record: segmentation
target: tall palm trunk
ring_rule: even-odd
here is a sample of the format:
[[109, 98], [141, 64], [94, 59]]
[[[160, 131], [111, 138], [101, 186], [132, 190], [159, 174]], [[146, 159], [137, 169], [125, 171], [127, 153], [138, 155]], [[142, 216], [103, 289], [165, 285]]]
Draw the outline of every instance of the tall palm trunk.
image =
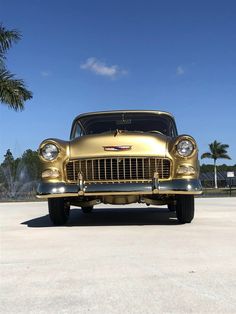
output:
[[214, 158], [214, 175], [215, 185], [215, 189], [219, 188], [218, 187], [217, 182], [217, 170], [216, 161]]

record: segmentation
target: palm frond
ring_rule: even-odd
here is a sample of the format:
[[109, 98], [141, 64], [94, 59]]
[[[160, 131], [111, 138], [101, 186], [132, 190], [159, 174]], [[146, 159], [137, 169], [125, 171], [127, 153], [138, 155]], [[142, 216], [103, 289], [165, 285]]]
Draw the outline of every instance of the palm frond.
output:
[[210, 151], [212, 155], [212, 158], [215, 160], [222, 158], [225, 158], [221, 156], [227, 155], [227, 150], [229, 147], [229, 145], [227, 144], [222, 144], [222, 143], [215, 140], [215, 141], [209, 144]]
[[220, 158], [224, 159], [228, 159], [231, 160], [230, 156], [226, 154], [221, 154]]
[[17, 30], [16, 29], [10, 30], [5, 29], [1, 24], [0, 26], [0, 54], [1, 58], [4, 58], [4, 53], [11, 47], [14, 42], [16, 42], [21, 39], [22, 36], [20, 32]]
[[207, 152], [205, 154], [204, 152], [201, 156], [201, 159], [207, 158], [212, 159], [213, 157], [211, 153]]
[[224, 149], [228, 149], [229, 147], [229, 145], [227, 144], [221, 144], [221, 148]]
[[7, 105], [11, 108], [17, 111], [19, 110], [23, 110], [24, 108], [24, 102], [32, 98], [32, 94], [31, 91], [27, 90], [24, 84], [24, 81], [20, 79], [15, 79], [15, 76], [8, 71], [4, 69], [0, 69], [0, 102], [1, 102]]

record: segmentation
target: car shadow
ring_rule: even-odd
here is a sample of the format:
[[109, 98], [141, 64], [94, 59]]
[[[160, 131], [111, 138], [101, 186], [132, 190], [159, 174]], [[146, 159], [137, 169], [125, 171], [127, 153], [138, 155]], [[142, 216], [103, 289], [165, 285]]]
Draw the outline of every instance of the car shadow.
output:
[[[107, 208], [95, 208], [92, 213], [85, 214], [79, 209], [72, 209], [70, 213], [70, 217], [67, 223], [63, 227], [76, 227], [111, 226], [127, 226], [160, 225], [175, 225], [179, 224], [176, 218], [176, 214], [173, 212], [169, 212], [167, 208], [159, 208], [149, 207], [147, 208], [117, 208], [113, 209]], [[53, 226], [48, 215], [43, 216], [39, 217], [20, 223], [26, 225], [31, 228], [53, 227]]]

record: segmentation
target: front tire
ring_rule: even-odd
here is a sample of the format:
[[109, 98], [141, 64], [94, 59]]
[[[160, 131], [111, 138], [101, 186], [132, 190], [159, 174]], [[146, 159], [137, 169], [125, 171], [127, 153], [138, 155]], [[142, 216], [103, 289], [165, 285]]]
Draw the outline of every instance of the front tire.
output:
[[176, 210], [176, 205], [174, 204], [168, 204], [168, 208], [169, 212], [175, 212]]
[[86, 207], [81, 207], [82, 212], [85, 213], [91, 213], [93, 209], [93, 206], [88, 206]]
[[194, 216], [194, 196], [192, 195], [180, 195], [177, 197], [176, 210], [176, 214], [178, 221], [182, 224], [189, 223], [193, 220]]
[[49, 215], [50, 219], [54, 225], [65, 225], [68, 220], [70, 212], [70, 205], [62, 198], [50, 198], [52, 199], [48, 199], [48, 203]]

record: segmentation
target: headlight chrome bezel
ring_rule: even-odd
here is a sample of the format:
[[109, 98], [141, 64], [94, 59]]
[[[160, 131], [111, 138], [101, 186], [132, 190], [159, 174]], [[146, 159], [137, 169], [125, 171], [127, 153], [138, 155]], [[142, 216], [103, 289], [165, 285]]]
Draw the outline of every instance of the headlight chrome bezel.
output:
[[[40, 149], [40, 156], [44, 161], [49, 162], [53, 162], [58, 158], [60, 151], [59, 147], [53, 142], [47, 142], [42, 145]], [[51, 152], [50, 151], [51, 149]], [[51, 154], [51, 157], [50, 155]]]
[[183, 158], [189, 158], [194, 154], [196, 146], [194, 142], [191, 139], [187, 138], [181, 138], [176, 144], [176, 152], [178, 155], [179, 156]]

